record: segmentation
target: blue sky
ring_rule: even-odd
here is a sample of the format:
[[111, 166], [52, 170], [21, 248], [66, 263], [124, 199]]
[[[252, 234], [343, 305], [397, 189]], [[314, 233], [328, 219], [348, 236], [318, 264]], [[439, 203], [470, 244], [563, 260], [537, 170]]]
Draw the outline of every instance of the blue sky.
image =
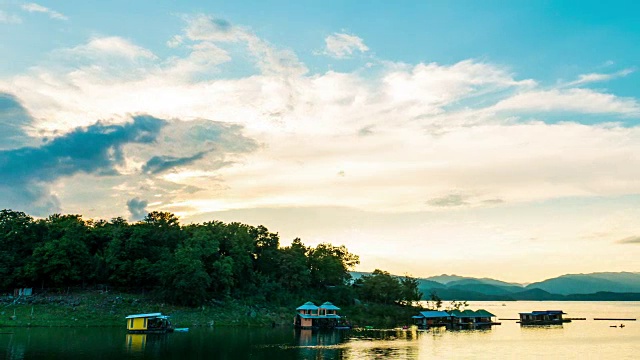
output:
[[513, 281], [534, 281], [564, 273], [603, 271], [639, 271], [636, 258], [640, 236], [640, 86], [640, 26], [636, 1], [555, 1], [255, 1], [251, 2], [91, 1], [0, 2], [0, 171], [0, 208], [11, 208], [42, 217], [54, 212], [79, 213], [91, 219], [124, 216], [136, 221], [148, 210], [176, 212], [184, 223], [214, 219], [262, 224], [281, 234], [283, 245], [299, 235], [309, 246], [325, 241], [346, 245], [362, 258], [361, 271], [380, 269], [423, 276], [445, 273], [496, 277]]

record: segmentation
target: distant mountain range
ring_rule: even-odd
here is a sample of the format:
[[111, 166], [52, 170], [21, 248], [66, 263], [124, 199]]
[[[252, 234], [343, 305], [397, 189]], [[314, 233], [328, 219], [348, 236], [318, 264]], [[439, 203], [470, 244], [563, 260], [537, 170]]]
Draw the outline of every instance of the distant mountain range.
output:
[[[586, 301], [640, 301], [640, 273], [630, 272], [605, 272], [601, 273], [581, 274], [569, 274], [526, 285], [515, 283], [511, 283], [489, 278], [477, 278], [446, 274], [424, 278], [418, 278], [419, 289], [423, 294], [423, 299], [428, 300], [431, 294], [435, 292], [442, 300], [466, 300], [475, 301], [490, 300], [499, 301], [522, 300], [563, 300]], [[355, 272], [351, 274], [356, 278], [366, 273]]]

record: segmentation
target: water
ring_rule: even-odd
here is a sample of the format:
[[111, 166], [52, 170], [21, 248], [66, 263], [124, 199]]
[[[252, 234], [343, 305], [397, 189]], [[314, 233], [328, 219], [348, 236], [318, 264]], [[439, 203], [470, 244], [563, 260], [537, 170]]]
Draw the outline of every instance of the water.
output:
[[[562, 359], [640, 359], [640, 321], [593, 321], [594, 317], [640, 318], [640, 302], [520, 302], [513, 302], [472, 302], [470, 309], [484, 308], [502, 318], [516, 318], [518, 313], [534, 310], [561, 309], [567, 313], [566, 317], [585, 317], [586, 321], [576, 321], [559, 326], [537, 327], [522, 327], [514, 321], [502, 320], [502, 325], [485, 330], [448, 331], [441, 328], [424, 331], [379, 330], [318, 332], [308, 330], [298, 331], [289, 328], [261, 329], [213, 328], [193, 328], [190, 332], [161, 335], [128, 335], [122, 328], [44, 328], [22, 329], [0, 328], [0, 359], [198, 359], [360, 359], [475, 359], [516, 358], [520, 360], [545, 358]], [[623, 328], [609, 326], [625, 324]]]

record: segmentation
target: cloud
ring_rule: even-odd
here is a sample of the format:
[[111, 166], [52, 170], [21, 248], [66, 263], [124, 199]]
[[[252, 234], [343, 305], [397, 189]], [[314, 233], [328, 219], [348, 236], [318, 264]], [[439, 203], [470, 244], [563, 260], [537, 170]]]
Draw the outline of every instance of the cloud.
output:
[[48, 188], [49, 184], [60, 178], [78, 173], [96, 174], [100, 176], [117, 175], [116, 165], [123, 162], [123, 146], [129, 143], [148, 143], [154, 141], [165, 121], [147, 116], [136, 116], [131, 123], [120, 125], [105, 125], [100, 122], [86, 128], [79, 128], [49, 141], [38, 147], [26, 147], [0, 151], [0, 171], [3, 175], [0, 181], [1, 206], [10, 208], [17, 205], [30, 207], [33, 214], [40, 215], [59, 210], [59, 200]]
[[624, 77], [636, 71], [632, 68], [627, 68], [614, 73], [607, 74], [599, 73], [595, 73], [583, 74], [579, 76], [577, 80], [568, 83], [563, 86], [567, 86], [565, 87], [576, 86], [586, 84], [594, 82], [601, 82], [611, 80], [617, 78]]
[[107, 37], [94, 37], [86, 44], [67, 50], [70, 55], [74, 56], [93, 57], [97, 54], [105, 55], [106, 54], [129, 59], [146, 58], [152, 59], [156, 57], [151, 51], [136, 45], [123, 38], [115, 36], [111, 36]]
[[177, 167], [190, 164], [197, 160], [201, 159], [208, 153], [204, 152], [199, 152], [194, 155], [186, 157], [160, 156], [154, 156], [143, 166], [142, 170], [147, 173], [156, 174]]
[[640, 244], [640, 236], [631, 236], [629, 237], [628, 237], [618, 240], [617, 243], [624, 244]]
[[38, 4], [34, 3], [26, 3], [21, 6], [24, 11], [30, 12], [34, 12], [43, 13], [47, 14], [50, 18], [60, 20], [68, 20], [68, 17], [58, 12]]
[[219, 44], [243, 43], [254, 60], [257, 67], [265, 74], [275, 74], [289, 76], [300, 75], [307, 72], [307, 68], [301, 63], [293, 52], [287, 49], [278, 49], [262, 39], [246, 28], [233, 25], [226, 20], [202, 14], [182, 17], [188, 23], [183, 35], [174, 36], [169, 44], [174, 45], [185, 44], [185, 38], [194, 43], [189, 46], [194, 50], [203, 49], [216, 49], [216, 55], [213, 64], [217, 65], [223, 61], [228, 61], [229, 57], [228, 53], [220, 48]]
[[468, 197], [458, 194], [450, 194], [445, 196], [428, 200], [427, 204], [438, 207], [456, 207], [470, 204], [466, 201]]
[[336, 58], [340, 59], [350, 57], [356, 51], [363, 53], [368, 51], [369, 49], [364, 43], [363, 39], [357, 36], [344, 33], [335, 33], [325, 38], [326, 48], [326, 53]]
[[0, 92], [0, 150], [9, 149], [26, 145], [30, 139], [24, 128], [30, 125], [32, 119], [30, 115], [27, 111], [13, 95]]
[[1, 10], [0, 11], [0, 24], [18, 24], [22, 23], [22, 19], [18, 16], [14, 14], [9, 14]]
[[[79, 197], [77, 188], [84, 182], [98, 183], [104, 204], [117, 201], [116, 209], [125, 209], [126, 200], [136, 197], [149, 200], [149, 209], [181, 209], [181, 216], [191, 216], [200, 212], [258, 207], [315, 206], [340, 206], [381, 212], [451, 210], [481, 207], [500, 208], [517, 203], [572, 197], [618, 196], [640, 192], [640, 127], [622, 127], [609, 122], [638, 113], [638, 100], [590, 89], [541, 87], [534, 79], [516, 75], [506, 66], [469, 58], [452, 63], [406, 63], [382, 62], [373, 70], [365, 66], [349, 72], [332, 71], [307, 73], [295, 54], [272, 45], [246, 28], [207, 15], [184, 17], [185, 25], [172, 47], [157, 55], [128, 39], [92, 38], [87, 43], [59, 51], [24, 74], [0, 80], [0, 89], [11, 90], [33, 119], [23, 130], [35, 138], [41, 135], [53, 137], [79, 127], [90, 127], [97, 118], [122, 122], [132, 114], [145, 113], [166, 121], [153, 143], [130, 142], [122, 146], [123, 159], [112, 166], [117, 175], [106, 177], [99, 172], [82, 172], [47, 182], [65, 207], [98, 202]], [[575, 122], [585, 114], [600, 115], [608, 124], [585, 125]], [[247, 60], [254, 66], [241, 75], [222, 72], [224, 62], [231, 67], [244, 66]], [[548, 117], [561, 110], [568, 121], [552, 124]], [[112, 188], [117, 190], [113, 198], [106, 196]], [[105, 205], [101, 211], [113, 211]]]
[[496, 111], [506, 111], [533, 112], [537, 113], [559, 111], [593, 114], [617, 114], [625, 116], [640, 116], [640, 104], [635, 98], [623, 98], [610, 94], [603, 93], [588, 89], [574, 88], [563, 90], [564, 89], [542, 90], [526, 91], [500, 101], [489, 110]]
[[130, 220], [135, 221], [142, 220], [148, 213], [146, 209], [148, 205], [148, 201], [137, 198], [134, 198], [127, 201], [127, 207], [130, 214]]

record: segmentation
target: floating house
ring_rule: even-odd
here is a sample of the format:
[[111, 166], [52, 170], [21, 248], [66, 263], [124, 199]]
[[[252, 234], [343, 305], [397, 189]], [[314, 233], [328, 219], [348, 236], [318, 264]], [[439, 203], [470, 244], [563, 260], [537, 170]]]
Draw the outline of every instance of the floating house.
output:
[[414, 324], [420, 327], [425, 328], [440, 326], [447, 326], [451, 327], [455, 326], [460, 327], [466, 326], [477, 327], [496, 325], [501, 325], [501, 323], [495, 321], [495, 315], [483, 309], [475, 311], [471, 310], [466, 310], [462, 311], [458, 310], [444, 311], [422, 311], [419, 315], [413, 316]]
[[552, 325], [561, 324], [567, 322], [571, 322], [571, 319], [563, 319], [563, 314], [567, 314], [560, 310], [547, 310], [543, 311], [535, 311], [523, 313], [519, 313], [520, 317], [519, 323], [522, 325]]
[[341, 318], [337, 312], [341, 309], [329, 302], [326, 302], [319, 306], [317, 306], [311, 302], [307, 302], [296, 309], [297, 313], [294, 319], [294, 327], [303, 329], [324, 328], [329, 328], [346, 327], [340, 323]]
[[419, 327], [424, 328], [443, 326], [448, 326], [451, 322], [451, 315], [444, 311], [436, 311], [430, 310], [428, 311], [422, 311], [419, 315], [413, 316], [413, 323]]
[[169, 316], [163, 315], [160, 313], [151, 313], [147, 314], [137, 314], [126, 316], [127, 326], [127, 331], [130, 333], [163, 333], [172, 332], [173, 328], [169, 320]]
[[497, 316], [483, 309], [475, 311], [471, 310], [458, 311], [460, 310], [453, 310], [449, 312], [451, 316], [451, 322], [453, 325], [464, 326], [483, 326], [500, 325], [501, 323], [495, 321], [494, 318]]

